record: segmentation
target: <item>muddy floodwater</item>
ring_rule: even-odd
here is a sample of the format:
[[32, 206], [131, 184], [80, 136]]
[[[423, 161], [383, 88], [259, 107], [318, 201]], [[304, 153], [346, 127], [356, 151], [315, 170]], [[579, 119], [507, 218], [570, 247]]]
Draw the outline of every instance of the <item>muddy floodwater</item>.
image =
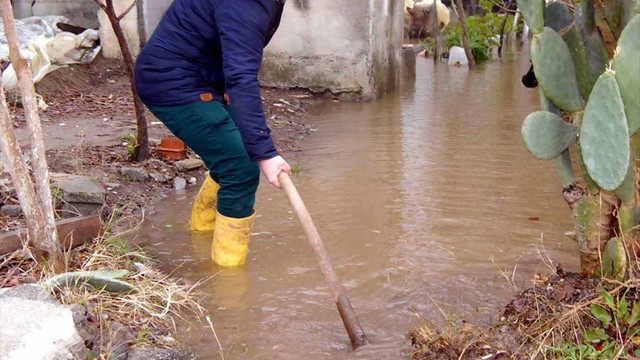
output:
[[[402, 342], [408, 328], [419, 323], [415, 315], [443, 324], [443, 313], [452, 312], [484, 324], [496, 317], [498, 307], [510, 299], [513, 289], [501, 271], [520, 288], [528, 284], [547, 257], [571, 270], [578, 270], [577, 246], [562, 235], [572, 227], [569, 211], [561, 196], [561, 185], [551, 162], [537, 161], [525, 150], [520, 134], [520, 125], [527, 114], [539, 108], [537, 90], [525, 89], [519, 80], [529, 67], [528, 55], [522, 53], [491, 62], [474, 71], [434, 63], [431, 59], [418, 58], [415, 83], [406, 84], [401, 91], [370, 103], [325, 103], [314, 108], [311, 122], [318, 130], [304, 141], [302, 155], [288, 157], [289, 162], [302, 161], [302, 171], [293, 178], [318, 228], [372, 345], [355, 353], [350, 350], [349, 341], [314, 256], [284, 194], [263, 182], [259, 191], [256, 208], [257, 216], [246, 267], [225, 270], [213, 265], [209, 257], [211, 234], [192, 234], [187, 230], [190, 208], [197, 189], [167, 199], [141, 228], [139, 239], [160, 262], [163, 269], [194, 281], [211, 278], [199, 289], [207, 295], [205, 301], [226, 359], [338, 360], [355, 359], [404, 359], [408, 345]], [[182, 331], [202, 359], [221, 359], [217, 343], [205, 319]]]

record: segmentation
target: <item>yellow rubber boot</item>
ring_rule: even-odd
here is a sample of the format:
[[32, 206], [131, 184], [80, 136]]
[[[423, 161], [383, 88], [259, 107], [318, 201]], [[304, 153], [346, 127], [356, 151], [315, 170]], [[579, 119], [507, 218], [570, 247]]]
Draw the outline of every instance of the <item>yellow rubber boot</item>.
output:
[[215, 219], [216, 219], [217, 196], [220, 186], [208, 175], [205, 180], [200, 189], [194, 203], [191, 218], [191, 229], [197, 231], [210, 231], [214, 230]]
[[230, 267], [242, 265], [245, 263], [247, 254], [250, 234], [254, 221], [255, 213], [248, 217], [244, 218], [231, 218], [217, 213], [213, 238], [212, 254], [212, 258], [215, 263], [221, 266]]

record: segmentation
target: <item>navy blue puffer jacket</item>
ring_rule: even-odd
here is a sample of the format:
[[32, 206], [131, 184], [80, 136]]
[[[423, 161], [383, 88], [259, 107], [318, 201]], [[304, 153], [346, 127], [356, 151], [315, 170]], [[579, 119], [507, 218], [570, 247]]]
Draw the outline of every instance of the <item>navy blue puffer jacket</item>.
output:
[[228, 92], [235, 115], [235, 120], [250, 158], [254, 161], [275, 157], [277, 153], [265, 120], [258, 81], [258, 73], [262, 60], [263, 50], [278, 26], [285, 0], [175, 0], [165, 14], [159, 25], [141, 52], [136, 62], [135, 73], [136, 88], [143, 101], [151, 106], [178, 106], [201, 100], [201, 94], [211, 93], [215, 100], [222, 101], [224, 92]]

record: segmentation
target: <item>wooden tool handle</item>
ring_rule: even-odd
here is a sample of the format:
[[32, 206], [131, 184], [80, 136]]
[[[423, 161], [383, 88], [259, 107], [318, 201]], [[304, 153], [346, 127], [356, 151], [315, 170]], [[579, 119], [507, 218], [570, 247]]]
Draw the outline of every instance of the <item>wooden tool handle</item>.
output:
[[335, 271], [331, 260], [325, 248], [322, 240], [300, 196], [291, 179], [287, 173], [281, 172], [278, 177], [281, 186], [288, 198], [300, 222], [319, 263], [321, 271], [329, 287], [349, 337], [354, 350], [369, 343], [352, 307], [344, 289]]

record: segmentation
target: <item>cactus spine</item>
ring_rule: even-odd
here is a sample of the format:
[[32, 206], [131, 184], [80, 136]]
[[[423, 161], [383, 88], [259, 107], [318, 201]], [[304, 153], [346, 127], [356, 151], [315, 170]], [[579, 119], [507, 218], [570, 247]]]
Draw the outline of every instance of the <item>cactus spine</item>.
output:
[[[565, 3], [557, 1], [546, 6], [543, 0], [519, 0], [520, 9], [534, 34], [531, 44], [531, 58], [541, 89], [542, 111], [531, 113], [523, 123], [522, 134], [526, 146], [533, 155], [541, 159], [554, 159], [564, 189], [563, 194], [573, 214], [577, 239], [580, 247], [582, 272], [592, 276], [597, 273], [618, 279], [631, 275], [632, 265], [640, 253], [640, 238], [637, 231], [640, 220], [639, 164], [640, 158], [640, 64], [640, 19], [637, 3], [634, 10], [625, 0], [600, 0], [594, 6], [594, 0], [583, 0], [570, 11]], [[577, 182], [571, 160], [571, 152], [576, 157], [583, 180]]]

